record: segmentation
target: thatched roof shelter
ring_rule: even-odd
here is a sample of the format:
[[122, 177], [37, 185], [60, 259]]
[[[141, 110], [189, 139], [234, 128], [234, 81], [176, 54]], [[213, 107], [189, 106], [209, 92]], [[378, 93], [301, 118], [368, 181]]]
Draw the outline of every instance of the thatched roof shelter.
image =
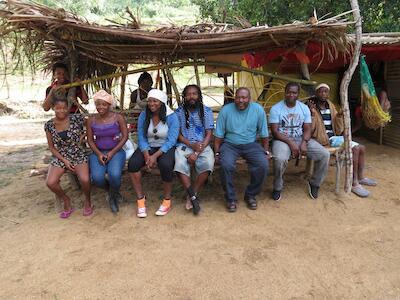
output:
[[45, 66], [59, 60], [69, 53], [77, 53], [80, 64], [86, 66], [78, 73], [86, 73], [84, 77], [98, 75], [99, 69], [106, 69], [103, 74], [117, 68], [136, 63], [168, 63], [193, 59], [201, 60], [210, 55], [221, 54], [243, 53], [262, 49], [289, 48], [300, 47], [310, 41], [321, 43], [332, 51], [332, 57], [337, 57], [340, 52], [345, 52], [348, 48], [346, 33], [347, 26], [351, 23], [343, 17], [348, 13], [318, 21], [311, 19], [307, 22], [295, 22], [291, 24], [272, 27], [264, 26], [245, 28], [237, 28], [227, 24], [199, 24], [192, 26], [177, 27], [173, 26], [159, 28], [151, 31], [138, 28], [138, 23], [132, 15], [132, 22], [125, 25], [111, 25], [107, 26], [91, 23], [83, 18], [62, 10], [55, 10], [39, 4], [17, 0], [2, 1], [0, 12], [0, 36], [5, 37], [11, 35], [13, 43], [22, 49], [29, 56], [33, 59], [40, 53]]

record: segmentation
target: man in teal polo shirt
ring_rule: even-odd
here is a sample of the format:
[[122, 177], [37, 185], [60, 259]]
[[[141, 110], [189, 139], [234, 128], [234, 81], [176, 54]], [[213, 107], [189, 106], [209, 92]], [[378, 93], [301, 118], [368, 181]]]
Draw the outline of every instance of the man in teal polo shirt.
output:
[[[234, 103], [227, 104], [223, 107], [218, 116], [216, 127], [214, 134], [215, 138], [214, 146], [216, 162], [219, 162], [222, 168], [221, 177], [222, 184], [224, 188], [228, 211], [235, 212], [237, 207], [237, 202], [233, 182], [233, 177], [235, 170], [236, 161], [240, 155], [246, 160], [250, 174], [250, 182], [246, 189], [244, 198], [249, 209], [257, 209], [257, 204], [256, 197], [260, 192], [268, 170], [268, 163], [270, 156], [269, 151], [267, 121], [265, 112], [261, 105], [255, 103], [250, 100], [250, 92], [247, 88], [241, 87], [236, 91]], [[257, 135], [261, 140], [261, 144], [256, 142]]]

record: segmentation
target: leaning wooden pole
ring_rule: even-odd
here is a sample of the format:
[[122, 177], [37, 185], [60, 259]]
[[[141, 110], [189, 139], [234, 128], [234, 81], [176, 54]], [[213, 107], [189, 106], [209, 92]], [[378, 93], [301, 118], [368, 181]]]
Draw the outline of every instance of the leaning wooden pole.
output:
[[348, 90], [349, 84], [356, 68], [358, 64], [361, 50], [362, 26], [362, 21], [360, 13], [359, 5], [357, 0], [350, 0], [351, 5], [355, 22], [355, 31], [356, 35], [355, 44], [353, 55], [351, 59], [350, 64], [343, 77], [340, 86], [340, 96], [342, 109], [344, 116], [344, 135], [345, 167], [346, 173], [345, 184], [344, 188], [346, 194], [351, 192], [353, 176], [353, 165], [351, 145], [352, 136], [351, 131], [351, 123], [349, 106], [348, 99]]
[[168, 75], [168, 80], [170, 83], [174, 91], [177, 103], [178, 106], [182, 105], [181, 104], [180, 94], [175, 81], [171, 71], [168, 67], [166, 70], [167, 77]]
[[[65, 88], [89, 84], [100, 81], [120, 77], [124, 75], [128, 75], [132, 74], [141, 73], [147, 71], [152, 71], [161, 69], [165, 69], [180, 68], [187, 66], [193, 66], [193, 62], [183, 62], [179, 63], [156, 65], [123, 72], [119, 72], [84, 80], [80, 82], [75, 82], [68, 84], [62, 86]], [[241, 71], [248, 72], [254, 75], [261, 75], [283, 80], [295, 82], [306, 85], [314, 85], [318, 84], [315, 81], [305, 80], [294, 78], [288, 76], [276, 74], [255, 69], [253, 69], [234, 64], [221, 62], [204, 62], [198, 61], [197, 64], [198, 66], [203, 65], [207, 65], [221, 67], [231, 68], [237, 71]]]

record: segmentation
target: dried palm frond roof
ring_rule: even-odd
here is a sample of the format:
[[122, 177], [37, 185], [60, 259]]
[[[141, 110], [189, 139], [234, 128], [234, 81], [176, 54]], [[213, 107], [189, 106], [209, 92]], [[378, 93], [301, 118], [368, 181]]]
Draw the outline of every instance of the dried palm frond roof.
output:
[[[106, 64], [115, 68], [134, 63], [151, 63], [170, 62], [191, 59], [202, 59], [210, 55], [220, 54], [243, 53], [262, 49], [291, 48], [303, 45], [309, 41], [316, 41], [333, 49], [336, 54], [347, 49], [346, 28], [351, 23], [344, 18], [350, 11], [337, 16], [318, 21], [314, 19], [309, 22], [295, 22], [291, 24], [272, 27], [264, 26], [259, 26], [241, 29], [225, 24], [212, 24], [204, 23], [191, 26], [178, 27], [174, 26], [159, 28], [151, 31], [137, 28], [139, 24], [115, 25], [101, 25], [89, 22], [85, 19], [63, 10], [58, 10], [34, 3], [15, 0], [1, 1], [0, 14], [0, 37], [12, 35], [20, 46], [26, 48], [28, 55], [33, 56], [41, 52], [47, 63], [54, 62], [58, 60], [71, 50], [77, 51], [80, 62], [85, 57], [89, 69], [94, 69], [96, 64]], [[25, 42], [17, 41], [17, 36], [23, 36]]]
[[[381, 32], [377, 33], [363, 33], [362, 38], [362, 44], [367, 46], [370, 45], [400, 45], [400, 32]], [[348, 37], [350, 41], [354, 41], [355, 40], [355, 36], [353, 34], [349, 34]]]

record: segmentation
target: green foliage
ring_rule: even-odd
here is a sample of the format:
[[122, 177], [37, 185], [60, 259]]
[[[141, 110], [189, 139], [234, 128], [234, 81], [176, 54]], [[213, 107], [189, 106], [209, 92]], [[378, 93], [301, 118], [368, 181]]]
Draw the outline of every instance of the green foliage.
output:
[[[261, 24], [266, 24], [273, 26], [290, 23], [296, 20], [303, 21], [307, 20], [312, 15], [315, 8], [319, 17], [329, 14], [333, 16], [352, 9], [349, 1], [339, 0], [322, 0], [318, 1], [310, 0], [295, 1], [289, 0], [208, 0], [192, 0], [194, 4], [199, 5], [200, 15], [204, 18], [209, 18], [214, 21], [219, 22], [223, 22], [226, 15], [226, 22], [236, 23], [234, 17], [237, 16], [242, 16], [248, 20], [255, 26], [258, 22]], [[358, 0], [363, 18], [363, 32], [370, 32], [400, 31], [400, 6], [398, 0], [388, 0], [384, 1], [368, 0]]]
[[102, 23], [107, 19], [111, 19], [115, 21], [126, 22], [123, 18], [125, 16], [125, 8], [128, 6], [134, 15], [139, 15], [140, 19], [156, 24], [169, 21], [179, 24], [186, 22], [193, 23], [198, 15], [198, 11], [197, 6], [193, 5], [190, 0], [101, 0], [97, 1], [93, 0], [66, 0], [62, 1], [54, 0], [39, 0], [38, 2], [50, 7], [57, 8], [61, 8], [84, 17], [91, 21]]

